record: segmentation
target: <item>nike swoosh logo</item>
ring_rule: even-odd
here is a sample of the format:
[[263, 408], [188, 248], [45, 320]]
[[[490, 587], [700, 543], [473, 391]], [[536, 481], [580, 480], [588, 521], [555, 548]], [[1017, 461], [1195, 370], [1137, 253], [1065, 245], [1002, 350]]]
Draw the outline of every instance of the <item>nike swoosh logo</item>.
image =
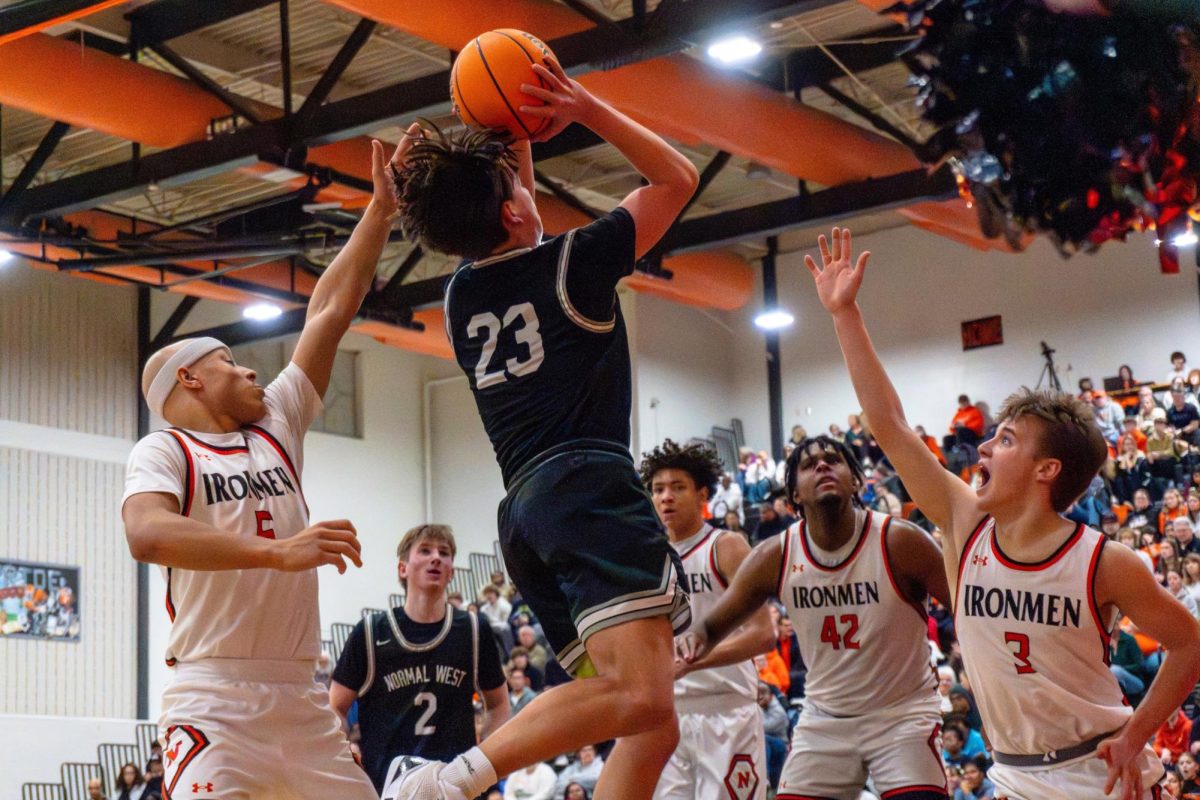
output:
[[376, 640], [375, 644], [377, 645], [375, 646], [380, 646], [388, 644], [391, 640], [389, 639], [384, 639], [382, 640]]

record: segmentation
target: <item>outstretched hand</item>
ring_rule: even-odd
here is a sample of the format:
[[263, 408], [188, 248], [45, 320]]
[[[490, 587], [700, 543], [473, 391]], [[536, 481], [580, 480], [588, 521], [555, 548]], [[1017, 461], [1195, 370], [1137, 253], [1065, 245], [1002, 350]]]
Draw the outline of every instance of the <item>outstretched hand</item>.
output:
[[551, 139], [573, 122], [584, 122], [597, 102], [583, 86], [569, 77], [555, 59], [547, 58], [545, 66], [538, 64], [533, 65], [533, 70], [548, 88], [544, 88], [530, 84], [522, 84], [520, 88], [523, 93], [544, 102], [539, 106], [522, 105], [519, 109], [523, 114], [551, 121], [550, 126], [530, 140], [534, 142], [542, 142]]
[[831, 234], [832, 244], [822, 234], [818, 239], [822, 262], [820, 268], [810, 255], [805, 255], [805, 264], [814, 278], [819, 299], [828, 312], [834, 313], [854, 305], [871, 252], [865, 250], [852, 265], [851, 230], [834, 227]]
[[390, 159], [386, 160], [382, 143], [373, 139], [371, 143], [372, 151], [372, 172], [373, 188], [372, 203], [389, 218], [398, 211], [398, 200], [395, 183], [395, 177], [403, 165], [409, 151], [417, 139], [425, 135], [419, 124], [415, 121], [407, 128]]
[[1104, 792], [1107, 797], [1119, 783], [1121, 789], [1120, 800], [1140, 800], [1143, 796], [1142, 775], [1136, 758], [1145, 747], [1145, 743], [1129, 742], [1122, 731], [1102, 741], [1097, 748], [1096, 757], [1104, 761], [1109, 769]]

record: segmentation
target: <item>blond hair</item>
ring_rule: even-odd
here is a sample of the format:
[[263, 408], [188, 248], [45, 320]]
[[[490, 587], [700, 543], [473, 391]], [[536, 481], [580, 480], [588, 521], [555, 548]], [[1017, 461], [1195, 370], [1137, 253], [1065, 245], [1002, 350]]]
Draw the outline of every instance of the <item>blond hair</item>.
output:
[[1058, 459], [1061, 464], [1060, 473], [1051, 487], [1050, 500], [1055, 511], [1063, 512], [1084, 493], [1108, 456], [1107, 445], [1096, 423], [1094, 412], [1090, 405], [1068, 394], [1046, 390], [1033, 390], [1023, 387], [1006, 399], [998, 413], [1000, 422], [1011, 422], [1026, 416], [1037, 421], [1040, 434], [1037, 441], [1038, 457]]

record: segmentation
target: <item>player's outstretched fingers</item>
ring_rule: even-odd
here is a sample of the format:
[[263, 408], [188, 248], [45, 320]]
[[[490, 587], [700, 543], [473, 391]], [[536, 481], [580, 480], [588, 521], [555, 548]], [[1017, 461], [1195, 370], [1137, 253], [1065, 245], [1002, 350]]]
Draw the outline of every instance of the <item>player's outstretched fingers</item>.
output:
[[359, 549], [356, 545], [346, 541], [338, 539], [322, 539], [319, 546], [321, 550], [327, 553], [335, 553], [351, 560], [356, 566], [361, 567], [362, 563]]
[[832, 256], [830, 250], [828, 241], [822, 233], [818, 238], [818, 246], [821, 253], [823, 264], [824, 266], [828, 266], [832, 260]]
[[805, 254], [804, 261], [805, 265], [813, 276], [814, 278], [818, 278], [821, 274], [821, 270], [812, 256]]
[[[533, 70], [538, 76], [549, 83], [553, 90], [562, 90], [567, 88], [566, 77], [563, 73], [561, 79], [557, 74], [541, 64], [533, 64]], [[559, 71], [561, 74], [561, 67]]]

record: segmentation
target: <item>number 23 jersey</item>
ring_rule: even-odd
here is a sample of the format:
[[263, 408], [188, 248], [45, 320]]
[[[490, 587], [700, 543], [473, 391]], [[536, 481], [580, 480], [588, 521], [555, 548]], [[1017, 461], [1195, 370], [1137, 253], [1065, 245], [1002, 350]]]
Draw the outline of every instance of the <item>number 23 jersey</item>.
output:
[[462, 265], [447, 284], [445, 306], [446, 328], [458, 362], [466, 374], [507, 486], [524, 464], [554, 446], [581, 439], [604, 440], [628, 448], [630, 436], [631, 384], [627, 336], [615, 290], [618, 281], [633, 272], [635, 233], [633, 218], [621, 207], [588, 225], [544, 241], [536, 247], [513, 250]]

